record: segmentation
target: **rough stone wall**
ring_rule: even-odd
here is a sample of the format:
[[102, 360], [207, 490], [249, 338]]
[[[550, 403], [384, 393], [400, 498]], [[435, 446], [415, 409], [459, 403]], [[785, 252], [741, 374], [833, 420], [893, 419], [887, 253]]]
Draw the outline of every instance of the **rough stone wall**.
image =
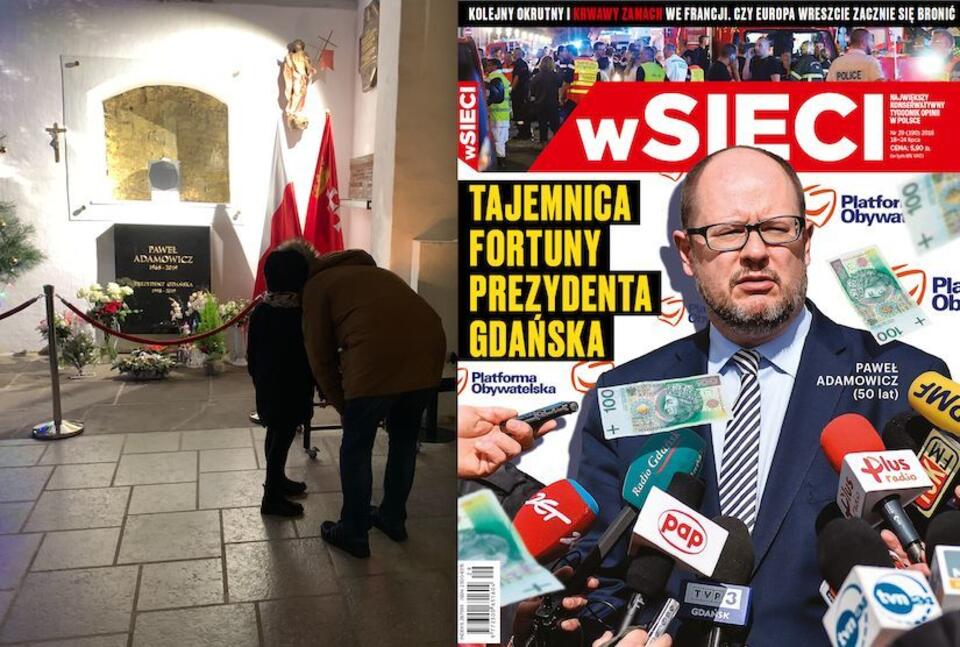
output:
[[211, 96], [190, 88], [175, 86], [145, 86], [127, 91], [104, 101], [105, 132], [109, 174], [115, 180], [113, 198], [119, 200], [151, 200], [148, 173], [149, 161], [166, 157], [180, 162], [180, 197], [182, 201], [217, 203], [229, 203], [227, 105]]

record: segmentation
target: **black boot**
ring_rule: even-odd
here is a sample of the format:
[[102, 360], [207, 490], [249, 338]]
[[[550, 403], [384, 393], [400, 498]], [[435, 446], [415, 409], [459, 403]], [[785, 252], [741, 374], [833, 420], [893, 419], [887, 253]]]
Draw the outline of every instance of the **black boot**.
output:
[[285, 477], [280, 488], [285, 496], [298, 496], [306, 494], [307, 486], [305, 482], [291, 480], [291, 479]]
[[408, 536], [404, 522], [396, 523], [387, 521], [383, 519], [378, 506], [371, 506], [370, 511], [370, 521], [372, 526], [378, 529], [388, 536], [392, 541], [400, 543], [407, 540]]
[[281, 493], [277, 493], [269, 490], [264, 485], [264, 493], [260, 508], [261, 514], [288, 517], [295, 517], [303, 515], [303, 506], [297, 503], [286, 500]]
[[323, 522], [321, 526], [321, 538], [328, 543], [345, 551], [352, 556], [359, 558], [369, 558], [371, 554], [367, 537], [365, 535], [361, 536], [355, 536], [348, 533], [342, 522], [335, 522], [327, 520]]

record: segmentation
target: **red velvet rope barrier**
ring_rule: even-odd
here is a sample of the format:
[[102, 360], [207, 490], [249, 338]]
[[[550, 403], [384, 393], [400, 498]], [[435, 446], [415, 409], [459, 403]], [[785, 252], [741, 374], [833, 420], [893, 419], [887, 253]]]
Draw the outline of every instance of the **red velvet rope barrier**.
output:
[[0, 320], [4, 319], [18, 313], [31, 305], [38, 300], [42, 298], [43, 295], [39, 295], [19, 305], [18, 306], [0, 314]]
[[154, 340], [123, 333], [112, 329], [93, 319], [59, 295], [55, 295], [60, 301], [83, 320], [107, 334], [137, 343], [150, 345], [169, 346], [179, 345], [193, 342], [218, 333], [228, 328], [244, 317], [262, 299], [262, 295], [258, 295], [252, 302], [233, 318], [216, 329], [200, 334], [182, 337], [172, 340]]

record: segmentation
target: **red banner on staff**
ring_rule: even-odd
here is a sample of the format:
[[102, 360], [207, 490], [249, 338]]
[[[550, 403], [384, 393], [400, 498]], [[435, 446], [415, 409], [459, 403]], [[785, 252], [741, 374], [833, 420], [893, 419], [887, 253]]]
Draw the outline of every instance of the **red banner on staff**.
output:
[[839, 172], [862, 171], [907, 172], [939, 172], [960, 171], [960, 157], [956, 150], [960, 127], [960, 84], [942, 83], [757, 83], [596, 83], [531, 166], [532, 172], [684, 172], [709, 153], [734, 145], [761, 146], [787, 159], [797, 171]]

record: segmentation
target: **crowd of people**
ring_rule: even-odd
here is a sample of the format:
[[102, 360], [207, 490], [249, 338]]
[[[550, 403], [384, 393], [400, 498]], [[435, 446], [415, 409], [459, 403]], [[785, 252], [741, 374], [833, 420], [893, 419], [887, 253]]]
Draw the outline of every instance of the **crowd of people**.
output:
[[[534, 141], [533, 122], [538, 124], [538, 143], [543, 146], [594, 84], [600, 82], [783, 81], [881, 81], [887, 79], [880, 61], [874, 54], [874, 34], [868, 30], [859, 28], [844, 34], [842, 53], [834, 57], [831, 45], [818, 38], [795, 42], [794, 33], [778, 30], [753, 41], [713, 44], [709, 36], [704, 35], [684, 48], [672, 42], [660, 43], [646, 39], [619, 45], [601, 42], [579, 49], [572, 43], [530, 52], [521, 47], [494, 49], [482, 62], [490, 124], [498, 169], [506, 165], [508, 139]], [[945, 29], [934, 29], [920, 43], [897, 43], [896, 47], [911, 56], [927, 56], [939, 64], [942, 58], [942, 72], [936, 75], [944, 80], [960, 80], [960, 59], [953, 34]]]

